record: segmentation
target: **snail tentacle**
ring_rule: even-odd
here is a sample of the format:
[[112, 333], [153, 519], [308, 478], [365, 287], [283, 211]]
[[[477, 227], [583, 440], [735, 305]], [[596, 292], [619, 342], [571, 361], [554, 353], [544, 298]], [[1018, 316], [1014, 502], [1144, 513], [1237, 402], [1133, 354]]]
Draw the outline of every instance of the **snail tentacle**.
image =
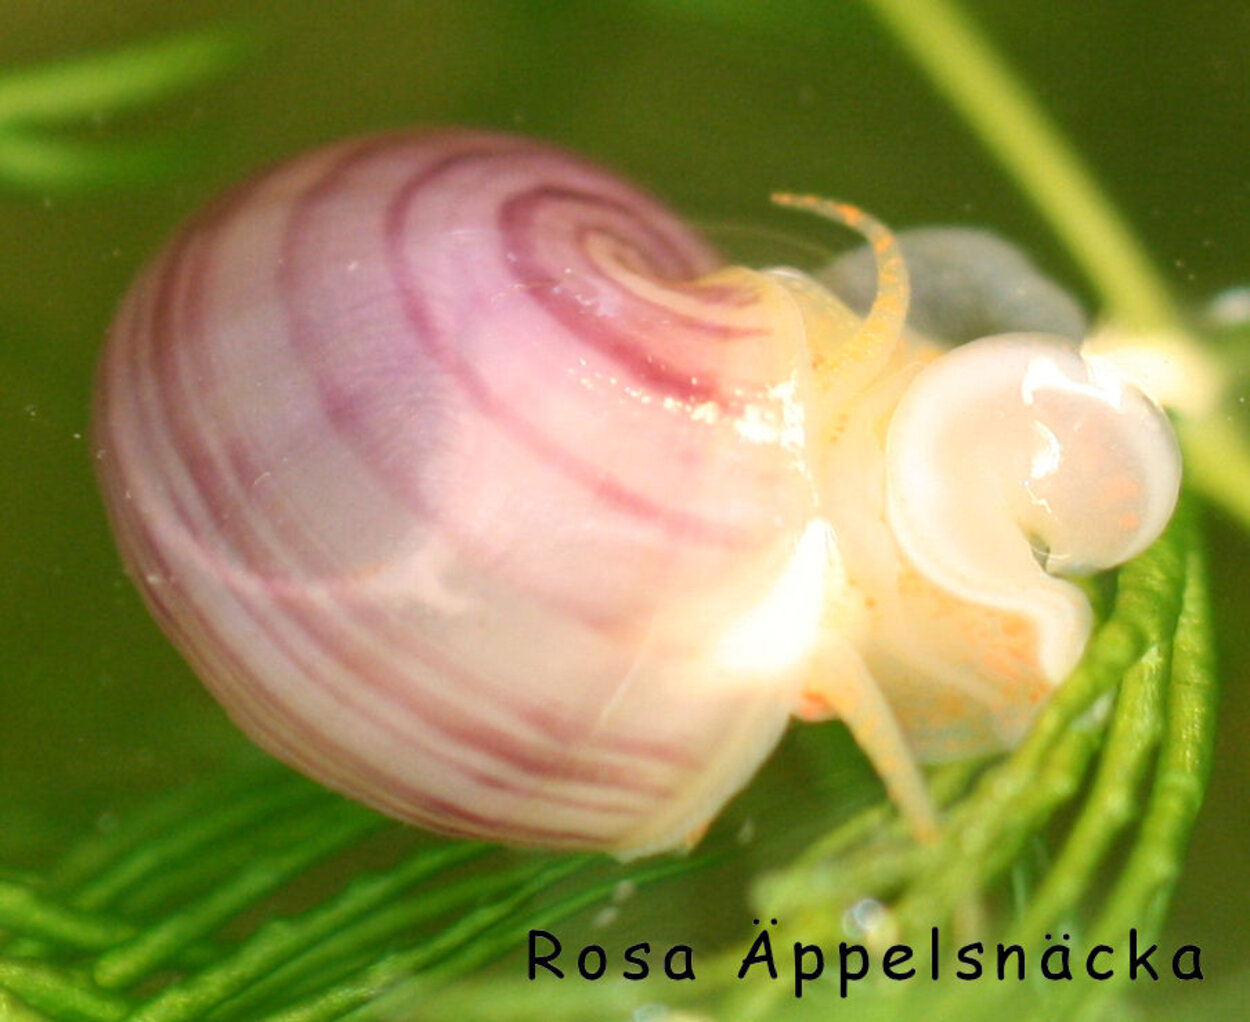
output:
[[[870, 308], [848, 337], [825, 331], [811, 331], [808, 336], [818, 385], [824, 392], [817, 401], [840, 401], [862, 389], [882, 372], [894, 354], [906, 323], [909, 300], [908, 271], [895, 237], [888, 227], [869, 214], [850, 204], [814, 195], [776, 193], [770, 198], [774, 204], [806, 212], [843, 225], [864, 237], [872, 251], [875, 263], [875, 290]], [[809, 278], [805, 278], [809, 284], [808, 299], [812, 300], [813, 291], [822, 295], [827, 303], [831, 295]]]

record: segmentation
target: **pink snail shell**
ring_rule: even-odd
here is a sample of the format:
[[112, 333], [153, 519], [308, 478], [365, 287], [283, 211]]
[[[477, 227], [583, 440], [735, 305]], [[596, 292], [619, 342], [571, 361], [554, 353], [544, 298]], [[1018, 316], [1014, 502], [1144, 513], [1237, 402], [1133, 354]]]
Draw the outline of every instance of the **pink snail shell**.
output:
[[[625, 856], [680, 845], [749, 780], [799, 709], [842, 711], [914, 818], [926, 817], [908, 747], [928, 757], [1010, 743], [1083, 647], [1089, 616], [1077, 589], [1036, 569], [1071, 619], [1059, 653], [1028, 659], [1040, 633], [1026, 601], [1008, 612], [959, 603], [964, 641], [1023, 628], [1028, 634], [1003, 684], [980, 652], [929, 641], [917, 665], [904, 634], [953, 604], [893, 537], [892, 457], [877, 439], [902, 397], [914, 423], [933, 411], [908, 392], [917, 364], [899, 340], [902, 312], [884, 300], [866, 322], [797, 272], [723, 269], [715, 251], [660, 204], [601, 168], [546, 145], [499, 134], [447, 129], [354, 140], [298, 157], [234, 190], [192, 220], [137, 281], [116, 319], [100, 369], [95, 426], [102, 486], [124, 558], [159, 623], [238, 724], [264, 748], [317, 780], [390, 814], [442, 832], [544, 847], [603, 848]], [[1140, 444], [1127, 446], [1116, 471], [1150, 498], [1115, 560], [1141, 549], [1166, 522], [1180, 469], [1148, 465], [1154, 449], [1176, 457], [1164, 417], [1124, 383]], [[878, 694], [867, 701], [895, 738], [872, 742], [842, 696], [866, 685]], [[951, 716], [951, 691], [990, 687]], [[1061, 350], [1072, 374], [1084, 371], [1073, 347], [1032, 337]], [[898, 594], [897, 578], [914, 573], [924, 591]], [[837, 354], [868, 344], [870, 358]]]

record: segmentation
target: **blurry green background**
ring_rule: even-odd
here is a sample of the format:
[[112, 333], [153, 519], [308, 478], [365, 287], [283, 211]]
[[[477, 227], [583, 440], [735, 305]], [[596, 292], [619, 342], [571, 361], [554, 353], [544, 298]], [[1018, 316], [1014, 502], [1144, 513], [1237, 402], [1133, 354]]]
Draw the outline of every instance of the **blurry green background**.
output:
[[[1088, 298], [1066, 255], [1028, 204], [857, 0], [541, 2], [537, 0], [366, 0], [338, 5], [230, 0], [0, 0], [0, 70], [226, 22], [254, 31], [261, 45], [238, 72], [137, 118], [99, 118], [84, 134], [103, 140], [173, 132], [199, 150], [191, 171], [167, 182], [85, 196], [0, 193], [0, 780], [0, 864], [37, 866], [70, 840], [165, 788], [251, 758], [251, 752], [163, 640], [120, 571], [94, 487], [88, 422], [94, 360], [113, 309], [133, 272], [186, 213], [249, 169], [335, 137], [422, 122], [454, 122], [506, 128], [556, 139], [612, 164], [705, 224], [777, 225], [765, 197], [776, 188], [816, 191], [852, 200], [897, 226], [939, 222], [987, 225], [1022, 244], [1043, 266]], [[1188, 306], [1197, 310], [1221, 289], [1250, 281], [1250, 9], [1245, 0], [1098, 0], [970, 0], [965, 4], [1018, 68], [1106, 185]], [[1247, 690], [1250, 542], [1215, 517], [1210, 523], [1225, 690], [1214, 780], [1172, 913], [1168, 940], [1203, 946], [1205, 1004], [1241, 1005], [1250, 993], [1250, 811], [1250, 694]], [[812, 780], [792, 741], [729, 820], [770, 802], [776, 828], [816, 797], [837, 797], [838, 779]], [[1172, 989], [1161, 1011], [1182, 1010], [1198, 992]], [[850, 763], [848, 784], [865, 785], [862, 764]]]

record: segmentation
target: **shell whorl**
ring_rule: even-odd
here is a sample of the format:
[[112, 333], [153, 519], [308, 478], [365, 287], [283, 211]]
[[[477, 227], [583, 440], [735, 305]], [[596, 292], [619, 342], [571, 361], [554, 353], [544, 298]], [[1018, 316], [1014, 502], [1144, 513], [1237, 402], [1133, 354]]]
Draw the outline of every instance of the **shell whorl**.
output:
[[785, 564], [810, 514], [812, 496], [792, 433], [792, 401], [774, 386], [798, 371], [800, 347], [780, 342], [774, 320], [789, 298], [739, 273], [707, 278], [718, 257], [668, 211], [609, 174], [555, 149], [505, 136], [452, 132], [365, 139], [302, 157], [240, 188], [195, 219], [147, 271], [121, 310], [102, 366], [97, 428], [107, 500], [130, 565], [155, 613], [234, 717], [263, 745], [299, 768], [386, 811], [444, 830], [538, 844], [643, 848], [672, 843], [749, 777], [786, 723], [794, 678], [738, 678], [710, 669], [707, 635], [726, 625]]

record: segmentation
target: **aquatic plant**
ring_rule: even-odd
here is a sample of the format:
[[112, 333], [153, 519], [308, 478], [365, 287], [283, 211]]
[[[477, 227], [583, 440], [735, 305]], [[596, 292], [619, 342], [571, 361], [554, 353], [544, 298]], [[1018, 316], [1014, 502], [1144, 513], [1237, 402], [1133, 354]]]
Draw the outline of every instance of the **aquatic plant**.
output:
[[[1250, 462], [1245, 431], [1226, 406], [1229, 374], [1072, 150], [981, 34], [946, 0], [871, 0], [871, 7], [1039, 207], [1084, 271], [1113, 330], [1204, 375], [1196, 397], [1181, 388], [1175, 414], [1186, 457], [1187, 489], [1181, 510], [1160, 542], [1091, 591], [1102, 613], [1085, 658], [1018, 749], [1007, 758], [944, 766], [930, 778], [947, 823], [937, 842], [918, 846], [883, 801], [803, 828], [804, 848], [752, 877], [749, 898], [761, 926], [744, 917], [718, 948], [698, 951], [698, 981], [656, 987], [624, 981], [533, 983], [524, 978], [524, 951], [532, 929], [597, 939], [588, 918], [653, 898], [659, 907], [675, 883], [713, 892], [741, 850], [735, 834], [715, 831], [695, 855], [624, 866], [581, 856], [520, 855], [478, 845], [427, 841], [267, 764], [158, 799], [104, 832], [75, 843], [49, 870], [10, 872], [0, 883], [0, 1014], [16, 1019], [490, 1018], [494, 1019], [713, 1018], [724, 1021], [825, 1016], [841, 1002], [831, 963], [841, 942], [861, 943], [875, 955], [876, 982], [856, 986], [853, 1003], [861, 1017], [986, 1017], [1010, 1004], [1044, 1018], [1113, 1011], [1126, 979], [1123, 955], [1131, 928], [1147, 946], [1158, 937], [1206, 783], [1214, 734], [1215, 676], [1202, 536], [1204, 507], [1214, 505], [1250, 528]], [[119, 156], [49, 131], [49, 125], [152, 100], [222, 69], [235, 59], [237, 41], [207, 36], [11, 76], [0, 83], [0, 170], [7, 182], [38, 193], [139, 180], [174, 169], [161, 152], [136, 144]], [[889, 942], [925, 949], [935, 926], [953, 945], [986, 938], [1028, 944], [1034, 964], [1062, 930], [1082, 949], [1104, 943], [1120, 951], [1116, 981], [1012, 984], [883, 983], [876, 965]], [[762, 964], [737, 977], [761, 930], [771, 928], [781, 964], [795, 942], [826, 950], [830, 974], [795, 1000], [793, 975], [767, 981]], [[676, 5], [690, 18], [753, 16], [738, 5]]]

